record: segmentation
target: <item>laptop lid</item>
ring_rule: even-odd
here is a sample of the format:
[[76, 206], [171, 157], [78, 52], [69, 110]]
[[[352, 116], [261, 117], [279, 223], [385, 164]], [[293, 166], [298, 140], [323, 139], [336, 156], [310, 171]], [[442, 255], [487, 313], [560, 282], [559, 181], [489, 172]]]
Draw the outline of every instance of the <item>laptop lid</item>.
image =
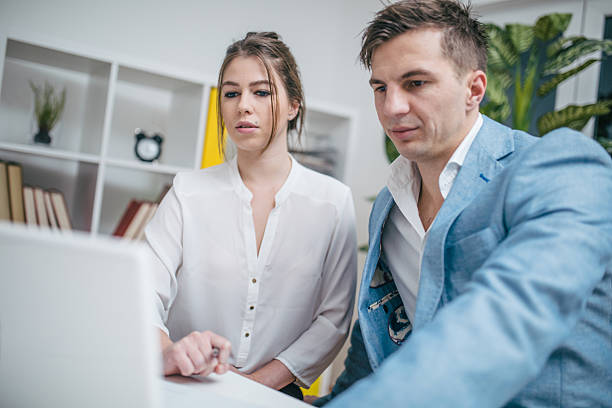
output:
[[149, 260], [140, 244], [77, 233], [66, 235], [3, 223], [0, 227], [0, 399], [1, 407], [153, 407], [159, 404], [159, 379], [160, 369], [158, 336], [153, 326], [151, 292], [145, 276]]

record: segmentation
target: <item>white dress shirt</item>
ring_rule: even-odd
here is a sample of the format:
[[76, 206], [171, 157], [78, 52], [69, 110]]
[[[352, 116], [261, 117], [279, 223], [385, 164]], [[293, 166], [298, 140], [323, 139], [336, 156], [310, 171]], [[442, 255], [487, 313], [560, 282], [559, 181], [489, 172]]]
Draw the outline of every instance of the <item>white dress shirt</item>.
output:
[[[392, 208], [382, 234], [382, 260], [390, 270], [405, 308], [406, 313], [412, 323], [414, 319], [421, 267], [422, 256], [428, 234], [425, 230], [419, 216], [417, 204], [421, 186], [421, 177], [416, 164], [400, 155], [390, 166], [391, 173], [387, 182], [387, 186], [394, 199], [396, 205]], [[445, 200], [463, 163], [471, 145], [483, 122], [482, 116], [478, 113], [478, 117], [472, 128], [457, 148], [445, 166], [439, 177], [439, 188]]]
[[159, 314], [157, 325], [176, 341], [193, 331], [210, 330], [230, 340], [236, 367], [249, 374], [275, 358], [284, 363], [302, 386], [309, 386], [332, 361], [347, 336], [352, 314], [356, 281], [356, 239], [353, 200], [349, 188], [338, 181], [305, 168], [292, 158], [292, 167], [289, 176], [275, 197], [275, 206], [269, 214], [258, 256], [251, 203], [252, 195], [239, 176], [236, 159], [208, 169], [177, 174], [171, 188], [145, 231], [147, 242], [159, 261], [153, 276]]

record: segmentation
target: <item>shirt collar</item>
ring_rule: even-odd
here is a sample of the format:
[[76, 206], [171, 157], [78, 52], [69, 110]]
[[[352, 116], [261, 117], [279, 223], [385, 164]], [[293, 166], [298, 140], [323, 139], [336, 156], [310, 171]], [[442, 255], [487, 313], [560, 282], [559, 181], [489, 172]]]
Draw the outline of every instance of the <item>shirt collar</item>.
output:
[[[242, 179], [239, 172], [237, 162], [237, 156], [234, 156], [228, 163], [230, 178], [233, 187], [241, 200], [250, 204], [252, 200], [253, 196], [250, 190], [247, 188]], [[275, 206], [281, 205], [286, 199], [291, 191], [292, 186], [295, 180], [303, 168], [292, 155], [290, 155], [291, 163], [291, 169], [287, 178], [275, 196]]]
[[441, 173], [438, 181], [441, 194], [445, 200], [450, 190], [456, 177], [464, 162], [468, 152], [473, 142], [483, 123], [482, 115], [478, 113], [477, 119], [468, 133], [454, 152]]
[[[400, 155], [389, 165], [390, 173], [386, 185], [397, 203], [403, 195], [401, 192], [406, 191], [406, 187], [410, 186], [414, 198], [418, 201], [418, 197], [421, 183], [421, 177], [416, 164]], [[483, 123], [483, 119], [482, 114], [478, 113], [477, 119], [467, 135], [453, 153], [439, 177], [439, 184], [441, 193], [444, 199], [448, 194], [471, 146]]]
[[462, 166], [469, 149], [481, 127], [482, 127], [483, 121], [482, 115], [478, 113], [477, 119], [472, 127], [469, 132], [457, 148], [449, 160], [446, 166], [450, 163], [455, 163]]

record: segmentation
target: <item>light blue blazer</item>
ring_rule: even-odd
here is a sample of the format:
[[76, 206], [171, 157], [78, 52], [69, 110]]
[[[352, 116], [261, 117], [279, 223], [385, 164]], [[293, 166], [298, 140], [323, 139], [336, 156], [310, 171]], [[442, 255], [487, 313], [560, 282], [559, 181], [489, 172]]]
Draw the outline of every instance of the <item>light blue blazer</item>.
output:
[[[495, 407], [502, 406], [551, 407], [612, 407], [612, 161], [601, 147], [581, 134], [564, 128], [538, 139], [485, 118], [452, 188], [431, 227], [424, 251], [414, 322], [409, 321], [390, 273], [380, 258], [382, 230], [394, 201], [386, 187], [380, 192], [371, 212], [369, 247], [358, 300], [359, 320], [353, 331], [345, 369], [330, 396], [316, 405], [336, 396], [327, 407]], [[366, 375], [346, 392], [337, 395]]]

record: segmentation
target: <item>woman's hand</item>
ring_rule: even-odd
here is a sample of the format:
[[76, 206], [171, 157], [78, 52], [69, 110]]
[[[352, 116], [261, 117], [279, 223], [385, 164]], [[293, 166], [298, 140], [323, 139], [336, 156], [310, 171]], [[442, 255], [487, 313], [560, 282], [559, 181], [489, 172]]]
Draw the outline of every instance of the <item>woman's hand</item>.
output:
[[167, 335], [163, 331], [161, 337], [163, 361], [164, 375], [168, 375], [179, 374], [184, 376], [195, 375], [199, 375], [206, 376], [213, 372], [219, 374], [223, 374], [228, 371], [229, 367], [228, 360], [230, 354], [231, 346], [230, 342], [226, 339], [210, 331], [198, 332], [195, 331], [176, 342], [171, 342]]

